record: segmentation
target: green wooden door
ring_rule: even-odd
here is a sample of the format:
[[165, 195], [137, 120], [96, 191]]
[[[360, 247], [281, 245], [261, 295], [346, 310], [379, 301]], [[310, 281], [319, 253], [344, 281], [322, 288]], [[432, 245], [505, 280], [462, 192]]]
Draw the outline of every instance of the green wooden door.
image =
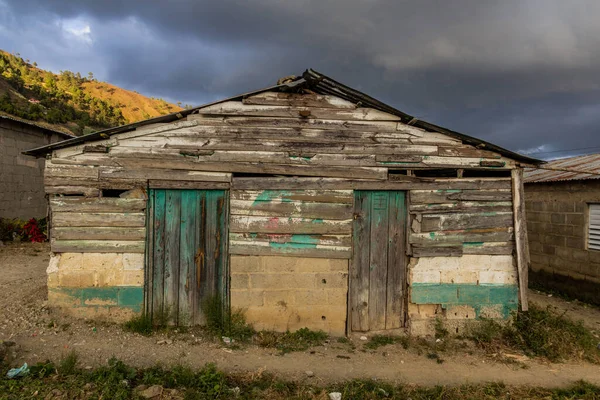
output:
[[225, 310], [228, 306], [227, 230], [228, 210], [228, 192], [223, 190], [191, 190], [151, 189], [149, 194], [148, 221], [148, 236], [146, 298], [147, 312], [156, 319], [168, 318], [169, 322], [179, 325], [193, 325], [204, 324], [205, 320], [202, 309], [205, 301], [219, 299]]
[[369, 331], [400, 328], [404, 326], [406, 307], [406, 257], [405, 253], [406, 211], [405, 192], [395, 191], [355, 191], [353, 235], [353, 257], [350, 270], [350, 293], [349, 298], [351, 331]]

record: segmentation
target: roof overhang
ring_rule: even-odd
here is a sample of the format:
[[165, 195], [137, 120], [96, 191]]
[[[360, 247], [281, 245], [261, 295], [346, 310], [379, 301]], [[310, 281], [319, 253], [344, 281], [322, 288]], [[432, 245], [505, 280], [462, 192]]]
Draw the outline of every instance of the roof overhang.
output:
[[23, 154], [39, 157], [43, 156], [54, 150], [68, 147], [87, 142], [106, 139], [113, 135], [134, 130], [145, 125], [157, 123], [166, 123], [179, 120], [205, 107], [229, 101], [239, 100], [243, 98], [268, 91], [281, 91], [288, 92], [306, 88], [318, 94], [336, 96], [361, 106], [372, 108], [398, 116], [402, 122], [426, 130], [441, 133], [460, 140], [475, 147], [496, 152], [506, 157], [531, 166], [542, 164], [544, 161], [522, 155], [480, 139], [463, 134], [419, 119], [394, 108], [363, 93], [340, 83], [312, 69], [307, 69], [301, 77], [289, 82], [228, 98], [193, 108], [122, 126], [103, 130], [87, 135], [70, 139], [23, 152]]

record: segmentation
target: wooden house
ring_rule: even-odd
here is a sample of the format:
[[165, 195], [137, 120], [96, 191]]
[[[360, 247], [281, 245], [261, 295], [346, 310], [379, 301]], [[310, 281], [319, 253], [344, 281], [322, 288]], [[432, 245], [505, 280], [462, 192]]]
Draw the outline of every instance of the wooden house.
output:
[[483, 141], [414, 118], [311, 69], [298, 78], [289, 79], [278, 85], [181, 112], [96, 133], [28, 151], [30, 155], [47, 156], [45, 183], [50, 198], [52, 259], [48, 271], [49, 303], [83, 316], [103, 315], [115, 320], [143, 310], [153, 316], [168, 314], [176, 324], [203, 324], [203, 302], [219, 298], [226, 307], [244, 308], [247, 320], [258, 329], [285, 331], [306, 327], [336, 334], [409, 328], [416, 335], [430, 332], [437, 317], [458, 333], [466, 322], [480, 317], [505, 318], [521, 304], [526, 310], [527, 252], [521, 167], [538, 162]]

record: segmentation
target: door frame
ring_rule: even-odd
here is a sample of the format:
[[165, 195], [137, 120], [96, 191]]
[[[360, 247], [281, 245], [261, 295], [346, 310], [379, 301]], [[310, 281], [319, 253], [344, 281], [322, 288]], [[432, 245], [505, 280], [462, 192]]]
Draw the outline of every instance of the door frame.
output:
[[225, 192], [225, 199], [223, 213], [223, 217], [225, 221], [224, 237], [221, 238], [223, 245], [223, 258], [221, 280], [218, 284], [222, 289], [223, 312], [230, 313], [230, 267], [229, 244], [230, 200], [230, 185], [217, 182], [205, 182], [151, 181], [146, 190], [147, 196], [146, 219], [146, 232], [144, 258], [144, 302], [143, 311], [144, 315], [152, 316], [153, 306], [152, 298], [153, 294], [154, 260], [154, 224], [155, 226], [154, 213], [155, 205], [152, 190], [156, 189], [173, 190], [194, 190], [201, 191], [220, 190]]
[[[404, 233], [404, 251], [403, 255], [404, 261], [404, 272], [402, 282], [403, 291], [402, 300], [404, 305], [402, 314], [400, 317], [400, 325], [399, 329], [403, 330], [407, 328], [408, 318], [409, 290], [408, 282], [409, 264], [409, 258], [411, 254], [409, 241], [410, 227], [410, 214], [409, 210], [410, 204], [410, 190], [353, 190], [353, 220], [357, 220], [356, 197], [356, 192], [366, 191], [367, 192], [404, 192], [404, 197], [405, 213], [403, 235]], [[353, 221], [352, 232], [352, 253], [349, 262], [348, 285], [347, 307], [346, 330], [347, 334], [360, 331], [353, 331], [352, 326], [352, 310], [353, 280], [352, 276], [353, 272], [353, 265], [357, 255], [355, 247], [355, 224]], [[369, 329], [367, 332], [376, 332], [378, 331]]]

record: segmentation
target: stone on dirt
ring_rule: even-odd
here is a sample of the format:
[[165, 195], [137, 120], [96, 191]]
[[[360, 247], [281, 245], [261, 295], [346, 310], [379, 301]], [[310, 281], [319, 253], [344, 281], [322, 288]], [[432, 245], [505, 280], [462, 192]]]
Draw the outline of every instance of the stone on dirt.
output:
[[163, 391], [163, 387], [159, 385], [153, 385], [144, 390], [139, 392], [139, 395], [144, 398], [148, 399], [152, 399], [162, 395]]
[[339, 392], [333, 392], [329, 393], [329, 399], [332, 400], [341, 400], [342, 398], [342, 394]]
[[314, 372], [309, 370], [305, 371], [305, 373], [308, 377], [312, 377], [314, 376]]

